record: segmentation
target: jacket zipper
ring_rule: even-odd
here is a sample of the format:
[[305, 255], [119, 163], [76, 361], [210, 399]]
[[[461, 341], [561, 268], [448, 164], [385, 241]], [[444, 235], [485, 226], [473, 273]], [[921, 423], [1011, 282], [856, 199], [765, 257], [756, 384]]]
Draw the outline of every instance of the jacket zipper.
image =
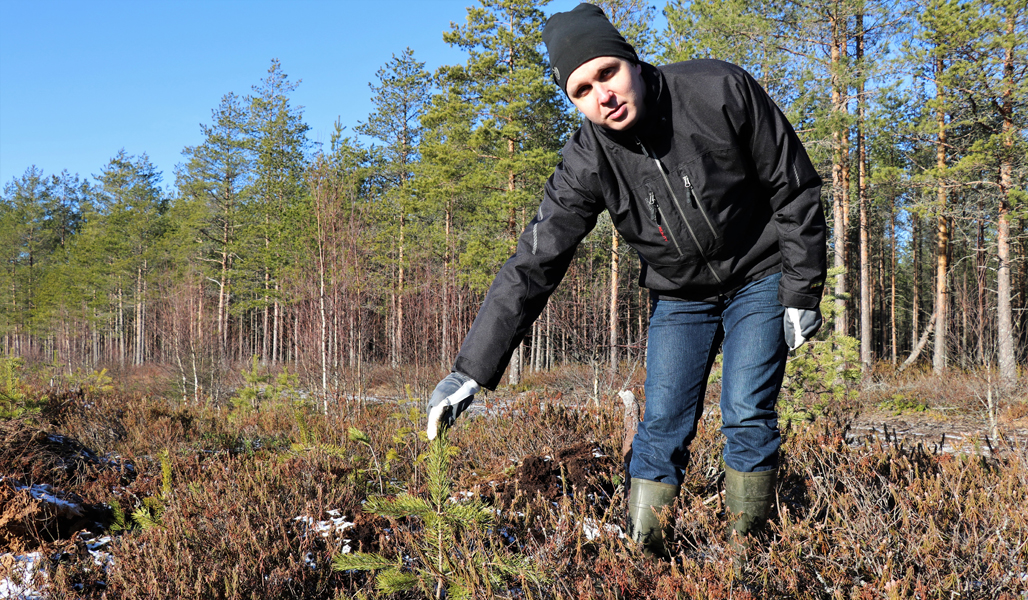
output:
[[658, 227], [659, 232], [666, 242], [669, 235], [677, 250], [680, 257], [685, 256], [678, 241], [670, 227], [666, 233], [661, 224], [667, 221], [659, 205], [656, 201], [655, 195], [649, 191], [648, 200], [651, 217]]
[[[703, 251], [698, 239], [681, 205], [679, 200], [672, 187], [665, 171], [663, 165], [657, 157], [653, 155], [640, 139], [636, 138], [637, 142], [647, 156], [654, 161], [665, 183], [667, 189], [685, 225], [697, 248], [699, 254], [718, 283], [722, 284], [724, 283]], [[682, 249], [678, 247], [680, 254]]]
[[718, 233], [713, 224], [705, 209], [696, 197], [694, 189], [690, 179], [688, 175], [684, 175], [683, 180], [686, 188], [692, 200], [694, 205], [700, 212], [707, 224], [714, 238], [719, 237]]

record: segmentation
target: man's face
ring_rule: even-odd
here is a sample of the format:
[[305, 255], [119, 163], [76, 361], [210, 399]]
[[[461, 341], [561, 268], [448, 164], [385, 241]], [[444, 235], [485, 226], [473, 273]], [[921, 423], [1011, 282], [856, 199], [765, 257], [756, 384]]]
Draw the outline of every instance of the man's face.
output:
[[573, 71], [567, 80], [566, 89], [570, 99], [577, 109], [592, 123], [613, 131], [623, 131], [635, 124], [644, 115], [644, 85], [641, 75], [641, 64], [634, 64], [622, 58], [610, 57], [597, 57], [583, 64]]

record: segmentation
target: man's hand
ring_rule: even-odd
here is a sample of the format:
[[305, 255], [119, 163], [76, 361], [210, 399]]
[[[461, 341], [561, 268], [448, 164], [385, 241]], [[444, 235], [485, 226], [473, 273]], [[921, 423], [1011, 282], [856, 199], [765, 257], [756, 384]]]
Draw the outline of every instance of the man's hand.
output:
[[452, 372], [439, 383], [433, 392], [428, 405], [428, 418], [427, 433], [430, 440], [434, 439], [438, 433], [440, 426], [451, 427], [459, 415], [470, 406], [474, 398], [474, 394], [481, 390], [479, 384], [466, 375], [458, 372]]
[[807, 309], [786, 307], [784, 318], [784, 329], [786, 342], [790, 350], [795, 350], [814, 335], [821, 327], [823, 320], [819, 308]]

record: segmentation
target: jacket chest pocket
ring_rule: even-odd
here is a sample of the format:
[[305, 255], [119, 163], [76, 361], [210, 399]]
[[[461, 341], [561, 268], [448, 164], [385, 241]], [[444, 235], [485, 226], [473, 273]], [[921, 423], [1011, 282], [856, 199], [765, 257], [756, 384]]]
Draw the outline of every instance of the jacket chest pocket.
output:
[[645, 202], [649, 217], [664, 225], [673, 237], [681, 256], [691, 261], [701, 258], [709, 259], [716, 255], [724, 245], [724, 237], [715, 219], [707, 209], [699, 200], [689, 175], [676, 170], [646, 180], [637, 193]]
[[719, 237], [706, 225], [702, 215], [694, 208], [687, 208], [684, 183], [679, 185], [679, 189], [669, 188], [662, 176], [649, 177], [631, 188], [627, 198], [612, 214], [616, 228], [650, 265], [677, 266], [688, 265], [701, 261], [719, 248]]
[[744, 241], [733, 238], [746, 229], [756, 199], [764, 196], [755, 174], [742, 154], [736, 148], [722, 148], [705, 153], [690, 161], [676, 166], [675, 175], [687, 190], [708, 231], [721, 239], [721, 247], [727, 240], [734, 244]]

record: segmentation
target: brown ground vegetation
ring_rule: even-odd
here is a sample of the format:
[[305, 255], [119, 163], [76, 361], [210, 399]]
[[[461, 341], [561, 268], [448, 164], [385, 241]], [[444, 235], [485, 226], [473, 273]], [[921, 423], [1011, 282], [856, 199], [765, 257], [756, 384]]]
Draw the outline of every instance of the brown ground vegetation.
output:
[[[455, 543], [454, 553], [485, 552], [494, 543], [517, 552], [549, 576], [546, 585], [503, 592], [511, 597], [594, 598], [1024, 598], [1028, 593], [1028, 449], [1024, 429], [1028, 415], [1025, 400], [1009, 395], [1000, 403], [999, 438], [991, 437], [974, 378], [938, 380], [920, 374], [883, 377], [855, 399], [824, 410], [811, 419], [785, 424], [778, 510], [752, 561], [752, 574], [745, 586], [733, 576], [731, 551], [724, 542], [726, 520], [720, 490], [722, 470], [715, 385], [694, 446], [683, 492], [672, 509], [672, 561], [647, 561], [616, 532], [623, 516], [622, 404], [614, 394], [594, 402], [575, 383], [575, 374], [538, 376], [519, 389], [490, 393], [450, 434], [455, 501], [471, 493], [495, 508], [496, 525]], [[378, 517], [364, 512], [361, 503], [371, 496], [426, 493], [421, 401], [394, 389], [399, 400], [332, 399], [326, 416], [319, 401], [265, 399], [256, 410], [224, 404], [191, 404], [142, 393], [136, 390], [65, 394], [51, 398], [39, 412], [0, 423], [0, 543], [6, 552], [43, 551], [49, 575], [46, 592], [52, 598], [321, 598], [376, 597], [374, 578], [365, 573], [332, 571], [330, 557], [346, 549], [404, 558], [419, 530], [416, 521]], [[35, 484], [84, 507], [81, 515], [63, 514], [27, 491]], [[148, 506], [156, 524], [115, 530], [114, 502], [126, 513]], [[100, 569], [85, 548], [88, 538], [107, 532], [110, 564]], [[947, 448], [934, 442], [938, 431], [961, 431]], [[317, 528], [335, 515], [346, 517], [347, 528]], [[347, 434], [352, 426], [367, 436], [366, 444]], [[481, 586], [479, 597], [497, 594]]]

